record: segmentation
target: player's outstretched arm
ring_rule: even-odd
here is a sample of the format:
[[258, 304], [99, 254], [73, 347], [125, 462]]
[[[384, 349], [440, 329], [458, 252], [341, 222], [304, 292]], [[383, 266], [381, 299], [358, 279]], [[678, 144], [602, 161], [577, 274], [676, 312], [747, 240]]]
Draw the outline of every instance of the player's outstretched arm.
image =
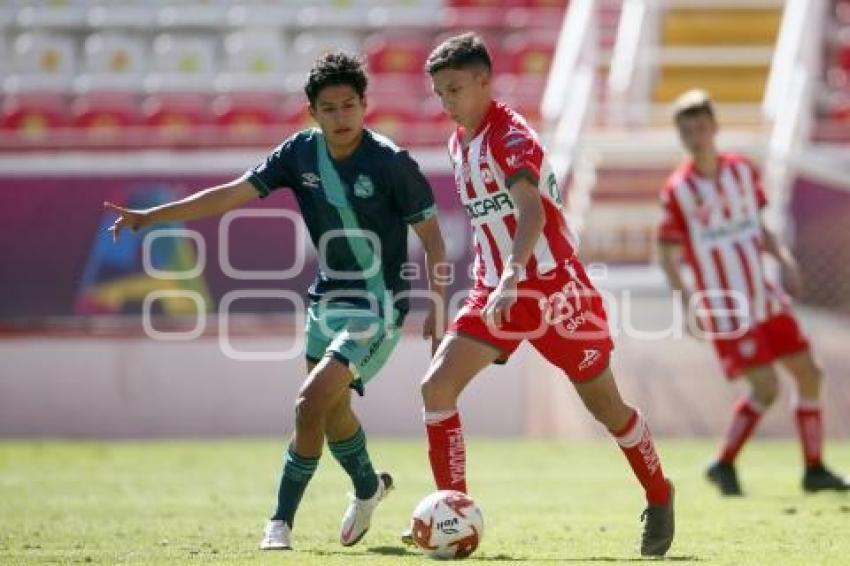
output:
[[132, 210], [104, 201], [104, 207], [119, 213], [118, 217], [109, 229], [113, 236], [113, 242], [117, 239], [123, 229], [127, 228], [134, 232], [155, 223], [173, 221], [186, 221], [220, 214], [243, 205], [259, 195], [256, 190], [246, 178], [240, 178], [225, 184], [199, 191], [180, 200], [149, 208]]
[[444, 278], [446, 274], [441, 274], [441, 267], [446, 265], [445, 246], [437, 217], [434, 216], [411, 226], [422, 244], [425, 251], [429, 284], [429, 289], [432, 295], [428, 315], [423, 326], [423, 338], [432, 340], [432, 355], [436, 352], [445, 332], [447, 323], [445, 290], [446, 282]]

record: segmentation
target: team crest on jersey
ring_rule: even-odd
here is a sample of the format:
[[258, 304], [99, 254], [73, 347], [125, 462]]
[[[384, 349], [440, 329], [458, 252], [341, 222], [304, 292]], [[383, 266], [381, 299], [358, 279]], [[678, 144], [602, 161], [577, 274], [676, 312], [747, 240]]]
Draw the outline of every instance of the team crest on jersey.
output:
[[372, 181], [367, 175], [359, 174], [353, 186], [354, 195], [361, 198], [366, 198], [371, 197], [374, 193], [374, 186]]
[[481, 176], [484, 182], [488, 184], [491, 184], [495, 182], [495, 178], [493, 172], [488, 166], [485, 165], [481, 167]]
[[302, 183], [305, 187], [314, 188], [319, 188], [321, 181], [320, 176], [312, 172], [302, 173]]

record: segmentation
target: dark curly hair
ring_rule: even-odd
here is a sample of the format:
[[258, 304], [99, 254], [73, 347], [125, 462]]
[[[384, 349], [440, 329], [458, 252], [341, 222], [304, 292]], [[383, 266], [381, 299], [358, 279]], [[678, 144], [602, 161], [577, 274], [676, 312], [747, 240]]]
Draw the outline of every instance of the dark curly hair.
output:
[[361, 98], [365, 95], [368, 82], [363, 61], [358, 57], [339, 51], [323, 54], [315, 62], [309, 73], [304, 89], [311, 106], [315, 106], [318, 95], [323, 88], [334, 85], [350, 85]]
[[435, 48], [428, 57], [425, 68], [428, 74], [433, 75], [443, 69], [463, 69], [473, 67], [484, 67], [488, 72], [492, 70], [491, 58], [481, 37], [475, 33], [470, 32], [448, 38]]

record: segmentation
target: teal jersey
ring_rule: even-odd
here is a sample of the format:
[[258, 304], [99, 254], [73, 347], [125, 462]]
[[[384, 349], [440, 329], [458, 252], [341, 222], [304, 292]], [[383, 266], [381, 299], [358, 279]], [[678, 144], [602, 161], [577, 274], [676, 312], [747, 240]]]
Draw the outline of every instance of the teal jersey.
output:
[[[340, 161], [330, 156], [324, 137], [319, 129], [309, 129], [297, 133], [286, 140], [261, 162], [247, 173], [247, 177], [262, 197], [281, 187], [292, 188], [311, 239], [319, 254], [319, 270], [308, 292], [311, 300], [319, 300], [329, 293], [352, 296], [339, 299], [365, 305], [372, 296], [374, 303], [383, 306], [387, 292], [395, 296], [409, 289], [409, 284], [402, 276], [402, 268], [407, 259], [408, 226], [434, 216], [436, 208], [431, 188], [415, 161], [386, 137], [366, 129], [361, 143], [352, 155]], [[408, 301], [403, 296], [393, 305], [404, 313], [408, 307]]]

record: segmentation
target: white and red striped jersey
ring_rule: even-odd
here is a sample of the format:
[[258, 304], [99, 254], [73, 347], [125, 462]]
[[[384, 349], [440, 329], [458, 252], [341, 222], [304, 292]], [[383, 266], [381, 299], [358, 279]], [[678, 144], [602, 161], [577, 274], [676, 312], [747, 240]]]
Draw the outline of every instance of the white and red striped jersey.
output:
[[573, 238], [566, 224], [557, 183], [536, 132], [528, 125], [524, 118], [503, 104], [493, 101], [478, 130], [465, 144], [463, 127], [457, 129], [449, 139], [449, 151], [455, 174], [455, 180], [462, 204], [469, 216], [474, 234], [476, 284], [494, 288], [499, 282], [505, 262], [512, 252], [513, 240], [517, 230], [517, 209], [508, 187], [523, 176], [539, 188], [545, 214], [545, 225], [522, 275], [524, 280], [550, 271], [575, 256]]
[[[758, 324], [788, 307], [788, 298], [766, 275], [762, 259], [763, 239], [760, 211], [767, 203], [756, 167], [741, 155], [720, 154], [715, 178], [707, 178], [698, 172], [692, 160], [688, 160], [670, 176], [661, 194], [664, 211], [659, 233], [662, 240], [681, 242], [685, 247], [685, 257], [694, 275], [696, 290], [704, 292], [706, 296], [703, 306], [712, 312], [707, 321], [714, 332], [731, 332]], [[747, 301], [748, 316], [737, 316], [728, 312], [737, 307], [732, 294]]]

